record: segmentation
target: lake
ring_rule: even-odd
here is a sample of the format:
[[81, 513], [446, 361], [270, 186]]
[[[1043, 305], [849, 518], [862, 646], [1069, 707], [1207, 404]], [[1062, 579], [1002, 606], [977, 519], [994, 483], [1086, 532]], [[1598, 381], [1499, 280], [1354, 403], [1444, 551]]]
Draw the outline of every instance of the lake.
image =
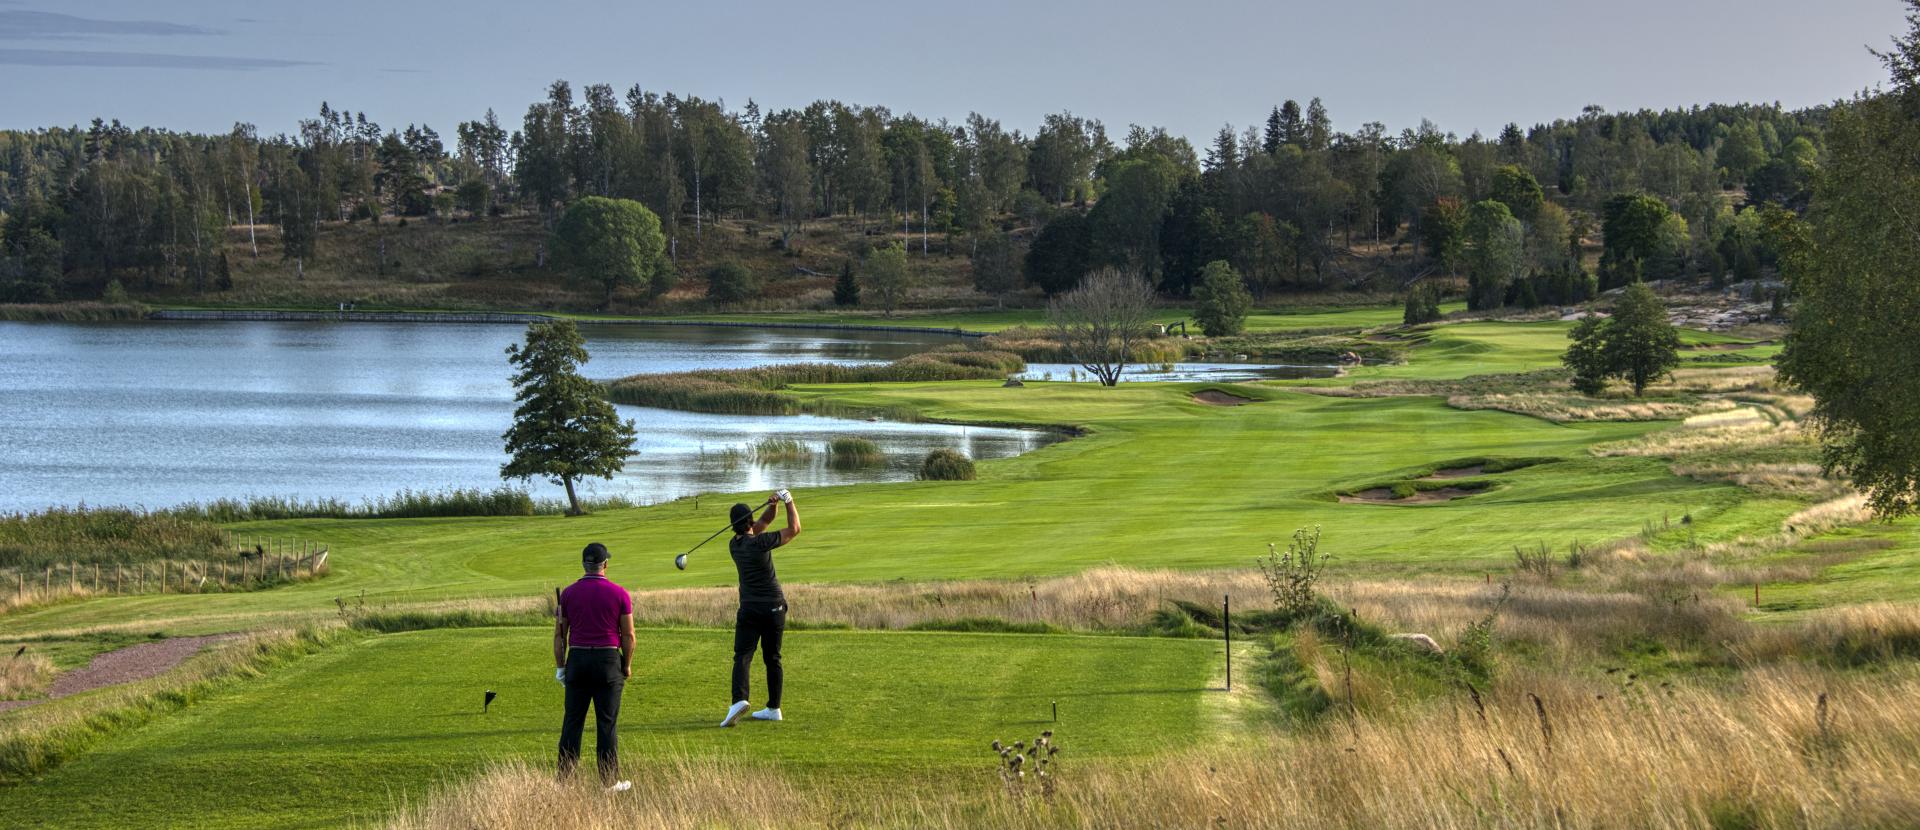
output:
[[[359, 500], [399, 491], [498, 486], [502, 433], [510, 423], [513, 404], [504, 349], [522, 336], [522, 327], [499, 324], [266, 322], [0, 323], [0, 511], [78, 504], [160, 507], [224, 497], [281, 496]], [[977, 459], [1009, 457], [1060, 439], [1045, 431], [824, 418], [709, 415], [622, 406], [639, 427], [638, 454], [614, 480], [587, 482], [586, 493], [653, 503], [692, 494], [911, 479], [928, 450], [953, 447]], [[600, 380], [641, 373], [793, 362], [880, 363], [957, 341], [941, 334], [582, 324], [591, 358], [583, 373]], [[869, 438], [886, 450], [885, 464], [860, 470], [837, 470], [825, 464], [824, 442], [840, 435]], [[740, 452], [767, 437], [795, 438], [817, 451], [813, 461], [762, 466]], [[529, 488], [537, 497], [560, 498], [561, 489], [538, 481]]]

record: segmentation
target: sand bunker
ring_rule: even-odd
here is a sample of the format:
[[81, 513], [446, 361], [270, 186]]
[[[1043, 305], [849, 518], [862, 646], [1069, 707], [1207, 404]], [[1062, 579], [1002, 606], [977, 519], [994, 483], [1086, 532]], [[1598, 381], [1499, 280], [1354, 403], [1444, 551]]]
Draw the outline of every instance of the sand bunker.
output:
[[1392, 490], [1388, 488], [1374, 488], [1347, 495], [1341, 495], [1337, 498], [1341, 503], [1358, 504], [1375, 504], [1408, 505], [1441, 503], [1471, 496], [1481, 491], [1454, 487], [1449, 487], [1417, 492], [1413, 495], [1405, 498], [1395, 498]]
[[1238, 406], [1253, 403], [1250, 399], [1240, 397], [1218, 390], [1205, 390], [1192, 395], [1192, 400], [1197, 403], [1214, 406]]

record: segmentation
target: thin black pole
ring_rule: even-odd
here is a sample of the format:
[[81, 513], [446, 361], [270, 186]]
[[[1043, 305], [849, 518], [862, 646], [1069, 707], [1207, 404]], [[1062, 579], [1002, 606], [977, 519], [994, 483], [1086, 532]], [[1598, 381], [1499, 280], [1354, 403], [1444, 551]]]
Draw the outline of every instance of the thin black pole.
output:
[[1232, 656], [1230, 604], [1230, 595], [1223, 595], [1223, 626], [1226, 650], [1226, 690], [1230, 692], [1232, 683], [1231, 660]]

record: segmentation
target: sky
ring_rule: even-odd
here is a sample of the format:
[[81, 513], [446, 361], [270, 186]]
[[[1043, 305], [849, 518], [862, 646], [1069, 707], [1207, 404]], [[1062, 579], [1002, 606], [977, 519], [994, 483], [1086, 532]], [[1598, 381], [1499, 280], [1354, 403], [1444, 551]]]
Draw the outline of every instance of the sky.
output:
[[1426, 118], [1461, 136], [1574, 116], [1589, 103], [1614, 111], [1723, 102], [1777, 102], [1792, 108], [1831, 102], [1883, 82], [1885, 71], [1869, 52], [1906, 28], [1899, 0], [1615, 0], [1607, 4], [1538, 0], [1336, 0], [1331, 2], [978, 0], [959, 4], [700, 0], [672, 2], [580, 2], [569, 0], [332, 0], [324, 3], [259, 0], [0, 0], [0, 129], [82, 125], [97, 117], [186, 131], [223, 131], [242, 120], [269, 134], [293, 131], [325, 101], [391, 127], [424, 122], [450, 141], [456, 124], [492, 109], [512, 128], [553, 80], [641, 87], [778, 110], [825, 98], [958, 121], [974, 110], [1030, 134], [1046, 113], [1065, 110], [1103, 120], [1116, 138], [1132, 123], [1162, 126], [1201, 145], [1226, 123], [1244, 129], [1285, 99], [1322, 98], [1339, 130], [1379, 120], [1395, 131]]

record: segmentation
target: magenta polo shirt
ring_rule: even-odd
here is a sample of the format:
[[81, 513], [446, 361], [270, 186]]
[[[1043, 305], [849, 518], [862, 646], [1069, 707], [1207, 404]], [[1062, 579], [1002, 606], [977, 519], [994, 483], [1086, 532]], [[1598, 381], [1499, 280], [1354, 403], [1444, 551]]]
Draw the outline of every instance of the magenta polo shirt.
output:
[[632, 612], [631, 598], [628, 591], [602, 576], [593, 575], [583, 577], [562, 591], [559, 601], [560, 610], [568, 625], [568, 642], [570, 646], [584, 648], [615, 648], [619, 646], [619, 618]]

